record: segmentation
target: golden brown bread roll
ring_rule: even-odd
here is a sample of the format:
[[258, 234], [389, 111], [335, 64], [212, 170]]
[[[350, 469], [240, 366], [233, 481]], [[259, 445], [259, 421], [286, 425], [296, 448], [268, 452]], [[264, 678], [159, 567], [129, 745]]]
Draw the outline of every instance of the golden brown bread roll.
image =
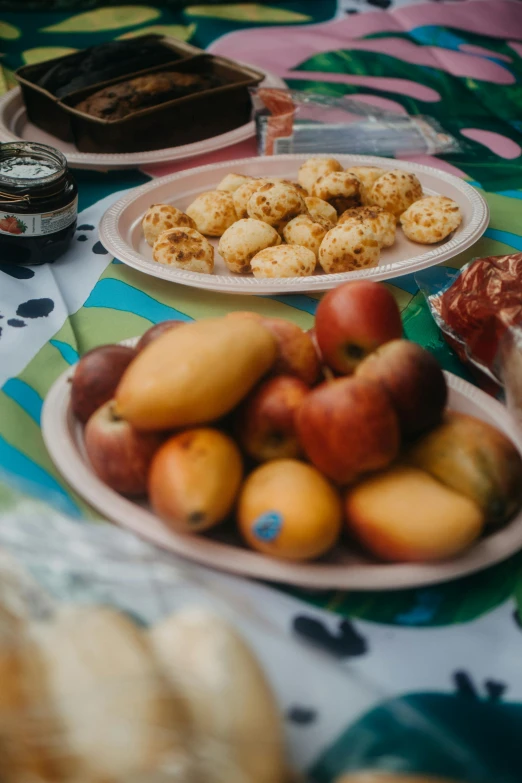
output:
[[409, 206], [422, 197], [422, 186], [415, 174], [398, 169], [388, 171], [376, 180], [367, 193], [366, 204], [380, 206], [385, 210], [394, 214], [398, 222], [401, 215]]
[[196, 229], [196, 225], [190, 217], [177, 208], [167, 204], [152, 204], [145, 214], [142, 222], [142, 226], [145, 238], [148, 244], [152, 247], [162, 232], [173, 228], [182, 226]]
[[316, 222], [320, 223], [327, 230], [334, 227], [337, 222], [338, 218], [337, 212], [332, 205], [320, 198], [312, 196], [307, 196], [305, 199], [305, 203], [310, 217]]
[[377, 206], [362, 206], [346, 210], [340, 216], [337, 225], [342, 225], [350, 223], [353, 225], [361, 224], [366, 225], [374, 232], [377, 237], [381, 247], [389, 247], [394, 244], [396, 232], [396, 220], [394, 215]]
[[308, 214], [301, 214], [287, 223], [283, 231], [284, 238], [287, 244], [300, 246], [310, 249], [317, 258], [321, 243], [326, 234], [326, 230], [321, 223], [314, 221]]
[[377, 167], [365, 166], [356, 166], [352, 167], [348, 167], [346, 171], [356, 176], [360, 183], [360, 189], [361, 201], [363, 205], [368, 203], [367, 200], [369, 191], [376, 180], [386, 173], [385, 169]]
[[234, 205], [233, 193], [225, 190], [213, 190], [201, 193], [196, 198], [186, 209], [186, 213], [194, 222], [198, 231], [207, 236], [213, 236], [220, 237], [238, 218]]
[[275, 229], [267, 223], [251, 218], [246, 218], [237, 221], [225, 231], [219, 242], [218, 250], [230, 271], [240, 274], [245, 274], [251, 272], [250, 261], [256, 254], [265, 248], [281, 244], [281, 238]]
[[442, 196], [431, 196], [422, 198], [412, 204], [400, 217], [402, 228], [407, 238], [413, 241], [424, 244], [432, 244], [441, 241], [458, 228], [462, 221], [462, 214], [457, 203], [450, 198]]
[[342, 171], [342, 166], [336, 159], [330, 158], [312, 157], [305, 161], [300, 167], [298, 173], [298, 183], [310, 194], [315, 182], [321, 177], [332, 172]]
[[178, 227], [163, 232], [154, 243], [153, 250], [153, 260], [164, 265], [192, 272], [212, 274], [214, 267], [214, 248], [204, 236], [197, 229]]

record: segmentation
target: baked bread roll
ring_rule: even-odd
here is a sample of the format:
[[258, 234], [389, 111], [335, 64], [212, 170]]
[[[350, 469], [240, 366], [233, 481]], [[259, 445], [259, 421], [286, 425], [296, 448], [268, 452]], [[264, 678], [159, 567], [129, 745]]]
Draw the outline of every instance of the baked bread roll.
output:
[[379, 243], [381, 247], [389, 247], [394, 244], [396, 232], [396, 220], [394, 215], [377, 206], [363, 206], [346, 210], [339, 218], [337, 225], [345, 225], [349, 223], [356, 225], [361, 223], [369, 226], [377, 236]]
[[238, 187], [233, 194], [233, 200], [236, 213], [238, 219], [244, 219], [249, 217], [247, 206], [250, 198], [261, 186], [268, 183], [268, 180], [261, 178], [249, 178], [248, 181]]
[[458, 204], [450, 198], [442, 196], [431, 196], [422, 198], [411, 205], [400, 217], [401, 226], [407, 238], [413, 241], [424, 244], [432, 244], [441, 241], [458, 228], [462, 221], [462, 215]]
[[175, 693], [180, 693], [184, 698], [194, 732], [200, 765], [201, 779], [205, 783], [286, 783], [283, 730], [277, 703], [261, 668], [251, 651], [236, 631], [216, 615], [202, 608], [187, 608], [177, 613], [152, 629], [149, 634], [153, 649]]
[[313, 185], [311, 189], [311, 195], [326, 201], [332, 205], [339, 214], [349, 208], [360, 205], [360, 184], [358, 178], [350, 172], [341, 171], [327, 174], [319, 178]]
[[378, 264], [380, 252], [380, 245], [376, 235], [369, 226], [363, 223], [355, 224], [347, 223], [333, 228], [326, 235], [319, 249], [319, 262], [323, 270], [327, 273], [337, 273], [353, 271], [358, 269], [372, 267]]
[[330, 158], [312, 157], [303, 163], [298, 170], [298, 183], [310, 194], [314, 183], [321, 177], [332, 172], [342, 171], [342, 166], [336, 159]]
[[235, 173], [229, 173], [221, 180], [217, 187], [217, 190], [220, 190], [232, 192], [236, 191], [239, 187], [252, 179], [252, 178], [246, 175]]
[[307, 196], [305, 199], [305, 204], [310, 215], [314, 222], [320, 223], [327, 231], [337, 223], [338, 217], [337, 212], [333, 206], [324, 200], [314, 196]]
[[219, 243], [218, 250], [225, 262], [229, 270], [235, 273], [242, 274], [251, 272], [250, 261], [260, 251], [268, 247], [275, 246], [281, 244], [281, 238], [276, 230], [271, 226], [264, 222], [250, 218], [237, 220], [222, 236]]
[[360, 183], [361, 204], [366, 205], [368, 202], [368, 195], [369, 191], [376, 180], [386, 173], [386, 169], [378, 167], [362, 166], [356, 166], [352, 167], [348, 167], [346, 171], [356, 176]]
[[268, 178], [268, 181], [273, 182], [283, 182], [289, 185], [294, 188], [305, 198], [309, 194], [303, 186], [296, 182], [283, 178], [271, 177], [273, 178]]
[[231, 192], [222, 190], [214, 190], [202, 193], [187, 207], [186, 213], [195, 223], [198, 231], [205, 235], [218, 237], [222, 235], [228, 227], [234, 223], [237, 219], [234, 203], [233, 195]]
[[310, 276], [315, 270], [317, 260], [315, 255], [310, 249], [296, 245], [281, 245], [277, 247], [269, 247], [256, 254], [251, 261], [251, 268], [255, 278], [276, 278]]
[[177, 227], [188, 227], [196, 229], [196, 224], [190, 217], [183, 212], [172, 205], [160, 204], [154, 204], [147, 210], [142, 221], [142, 227], [146, 241], [152, 247], [162, 232]]
[[287, 244], [305, 247], [311, 250], [317, 258], [321, 243], [326, 233], [326, 229], [319, 223], [314, 221], [309, 215], [303, 214], [291, 220], [285, 227], [283, 231], [283, 235]]
[[163, 232], [153, 245], [153, 260], [159, 263], [187, 271], [212, 274], [214, 266], [214, 248], [203, 235], [194, 229], [180, 227]]
[[389, 212], [393, 213], [398, 221], [402, 213], [413, 203], [422, 197], [422, 186], [415, 174], [398, 169], [390, 171], [378, 178], [369, 190], [367, 200], [368, 204], [379, 206]]
[[191, 762], [186, 749], [190, 744], [188, 719], [181, 702], [166, 685], [142, 631], [123, 615], [108, 607], [69, 607], [60, 611], [52, 622], [34, 624], [31, 631], [43, 664], [48, 691], [63, 740], [60, 745], [67, 750], [76, 780], [98, 783], [133, 780], [142, 773], [170, 773], [165, 779], [177, 783], [191, 783]]
[[269, 182], [263, 185], [252, 194], [247, 204], [247, 212], [250, 217], [267, 223], [277, 230], [282, 230], [285, 224], [298, 215], [306, 212], [306, 206], [303, 197], [293, 185], [282, 182]]

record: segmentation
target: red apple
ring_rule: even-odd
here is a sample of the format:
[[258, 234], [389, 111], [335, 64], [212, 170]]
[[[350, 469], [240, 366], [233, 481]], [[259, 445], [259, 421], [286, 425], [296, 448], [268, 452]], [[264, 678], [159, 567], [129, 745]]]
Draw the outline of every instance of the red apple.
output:
[[263, 323], [272, 333], [276, 339], [278, 346], [278, 355], [271, 372], [276, 375], [291, 375], [297, 377], [309, 386], [315, 385], [320, 376], [320, 362], [311, 336], [294, 323], [280, 318], [263, 318]]
[[110, 344], [97, 347], [84, 354], [76, 366], [71, 387], [71, 408], [75, 416], [84, 424], [99, 407], [112, 398], [119, 382], [125, 370], [137, 354], [135, 349], [120, 345]]
[[315, 324], [316, 339], [323, 359], [330, 368], [339, 373], [349, 376], [364, 358], [384, 343], [402, 337], [402, 323], [399, 309], [393, 296], [384, 285], [370, 281], [362, 280], [344, 284], [328, 292], [320, 302], [316, 311]]
[[310, 391], [298, 410], [296, 418], [298, 433], [302, 447], [312, 463], [327, 476], [342, 485], [351, 483], [364, 473], [386, 467], [397, 457], [400, 444], [400, 437], [398, 419], [388, 395], [381, 384], [362, 378], [353, 377], [338, 379], [324, 383]]
[[244, 450], [249, 456], [260, 462], [280, 458], [296, 458], [303, 454], [296, 431], [295, 414], [310, 391], [306, 384], [296, 377], [280, 375], [264, 381], [254, 389], [239, 409], [236, 424], [237, 439]]
[[444, 374], [436, 359], [418, 344], [405, 340], [394, 340], [383, 345], [365, 359], [356, 369], [356, 376], [382, 383], [389, 395], [395, 408], [403, 434], [409, 438], [435, 426], [440, 420], [447, 401], [447, 387]]
[[136, 346], [136, 351], [140, 351], [162, 334], [169, 330], [180, 326], [188, 322], [187, 321], [177, 320], [168, 320], [166, 321], [160, 322], [149, 328], [142, 336]]
[[87, 455], [96, 474], [112, 489], [122, 494], [130, 496], [140, 496], [146, 494], [148, 471], [152, 458], [164, 440], [163, 434], [138, 432], [129, 423], [115, 415], [113, 399], [101, 406], [88, 420], [84, 433], [84, 442]]

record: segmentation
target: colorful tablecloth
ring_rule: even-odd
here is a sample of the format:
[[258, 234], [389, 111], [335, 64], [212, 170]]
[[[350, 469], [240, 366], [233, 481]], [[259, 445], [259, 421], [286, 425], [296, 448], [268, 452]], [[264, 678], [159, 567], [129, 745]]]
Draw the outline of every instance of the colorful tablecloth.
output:
[[[413, 4], [399, 0], [296, 0], [272, 5], [249, 3], [189, 6], [180, 12], [148, 5], [120, 6], [83, 12], [0, 14], [1, 91], [13, 86], [12, 72], [21, 64], [35, 62], [96, 43], [151, 32], [168, 33], [215, 52], [262, 67], [283, 77], [291, 87], [337, 95], [357, 95], [373, 105], [435, 117], [463, 143], [463, 152], [445, 157], [418, 156], [415, 160], [446, 170], [470, 181], [484, 193], [491, 210], [491, 224], [479, 243], [447, 263], [455, 268], [476, 256], [522, 251], [522, 3], [511, 0], [474, 0]], [[97, 226], [103, 211], [125, 191], [154, 177], [190, 166], [256, 154], [253, 140], [188, 162], [128, 172], [77, 172], [81, 211], [74, 245], [63, 259], [52, 266], [38, 268], [0, 267], [0, 465], [10, 486], [24, 479], [24, 489], [59, 505], [78, 519], [96, 515], [64, 482], [51, 463], [40, 434], [40, 415], [44, 398], [55, 378], [85, 351], [101, 343], [117, 341], [143, 332], [150, 324], [169, 318], [198, 318], [248, 307], [262, 313], [287, 318], [308, 328], [318, 301], [312, 296], [239, 297], [202, 292], [148, 278], [111, 258], [98, 240]], [[454, 688], [473, 702], [505, 700], [510, 709], [522, 695], [522, 632], [519, 626], [518, 603], [522, 598], [522, 554], [479, 575], [438, 587], [380, 594], [358, 592], [329, 594], [294, 591], [297, 599], [243, 583], [245, 591], [259, 590], [259, 602], [270, 600], [275, 614], [291, 624], [300, 615], [299, 631], [355, 666], [360, 676], [372, 678], [392, 694], [445, 693], [450, 706]], [[430, 348], [446, 368], [466, 377], [466, 372], [443, 341], [410, 274], [389, 283], [401, 307], [407, 336]], [[304, 712], [295, 719], [306, 733], [311, 722]]]

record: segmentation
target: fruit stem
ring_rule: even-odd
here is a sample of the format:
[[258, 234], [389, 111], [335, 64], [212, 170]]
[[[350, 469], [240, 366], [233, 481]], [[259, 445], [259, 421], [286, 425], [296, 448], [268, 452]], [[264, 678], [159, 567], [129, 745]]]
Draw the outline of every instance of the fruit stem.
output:
[[109, 411], [111, 419], [114, 422], [118, 422], [122, 420], [123, 418], [117, 412], [115, 403], [111, 403], [109, 407]]
[[204, 511], [192, 511], [188, 517], [188, 521], [189, 525], [198, 525], [204, 522], [206, 516]]

